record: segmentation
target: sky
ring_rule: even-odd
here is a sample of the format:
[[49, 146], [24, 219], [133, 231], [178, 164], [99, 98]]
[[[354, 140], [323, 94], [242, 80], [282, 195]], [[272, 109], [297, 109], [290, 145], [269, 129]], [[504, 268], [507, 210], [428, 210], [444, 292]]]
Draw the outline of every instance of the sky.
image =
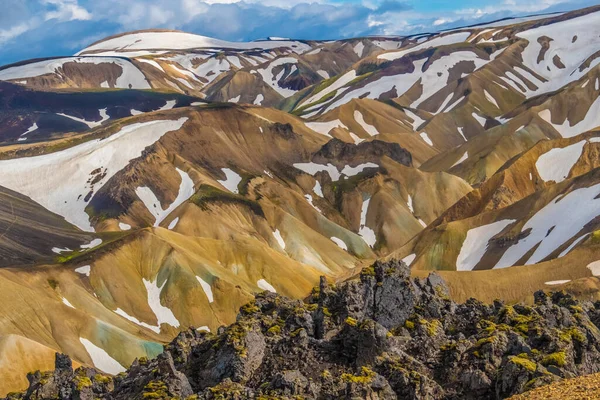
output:
[[176, 29], [231, 41], [248, 41], [272, 36], [319, 40], [344, 38], [371, 35], [404, 35], [436, 31], [486, 22], [508, 17], [570, 10], [600, 4], [599, 0], [339, 0], [0, 0], [0, 66], [32, 58], [71, 55], [96, 41], [111, 35], [134, 30], [158, 28]]

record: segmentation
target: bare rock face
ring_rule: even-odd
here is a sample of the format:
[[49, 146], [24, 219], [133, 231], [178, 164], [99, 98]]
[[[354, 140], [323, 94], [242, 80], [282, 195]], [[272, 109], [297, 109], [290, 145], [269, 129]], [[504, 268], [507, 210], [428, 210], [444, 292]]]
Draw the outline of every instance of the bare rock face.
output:
[[402, 262], [378, 262], [362, 271], [360, 276], [337, 286], [328, 284], [324, 278], [305, 303], [267, 292], [257, 295], [254, 301], [242, 307], [236, 322], [214, 334], [192, 330], [182, 332], [155, 360], [137, 359], [127, 372], [115, 377], [105, 376], [90, 368], [73, 369], [67, 356], [57, 354], [55, 371], [29, 374], [30, 387], [25, 393], [9, 395], [9, 399], [145, 399], [149, 398], [206, 399], [244, 399], [261, 397], [320, 399], [488, 399], [505, 398], [564, 378], [597, 372], [600, 368], [600, 332], [596, 324], [600, 317], [600, 304], [580, 303], [565, 293], [535, 293], [536, 306], [507, 305], [499, 301], [489, 305], [472, 299], [464, 304], [456, 304], [448, 296], [448, 289], [438, 275], [434, 274], [423, 280], [411, 279], [409, 268]]
[[334, 138], [324, 145], [313, 157], [313, 162], [320, 163], [332, 162], [342, 164], [355, 164], [378, 160], [382, 157], [386, 156], [406, 166], [413, 166], [411, 153], [403, 148], [398, 143], [391, 143], [378, 140], [363, 142], [357, 145], [346, 143], [338, 139]]

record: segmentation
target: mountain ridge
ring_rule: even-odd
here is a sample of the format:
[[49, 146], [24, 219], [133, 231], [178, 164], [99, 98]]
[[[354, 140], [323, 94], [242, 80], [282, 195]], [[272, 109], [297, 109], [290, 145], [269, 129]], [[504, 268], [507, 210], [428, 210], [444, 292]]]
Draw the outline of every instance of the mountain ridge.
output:
[[496, 299], [533, 304], [535, 291], [562, 290], [583, 300], [597, 300], [599, 217], [598, 197], [600, 76], [596, 28], [600, 15], [599, 6], [563, 14], [410, 37], [367, 37], [325, 42], [282, 40], [246, 43], [242, 48], [220, 47], [189, 48], [199, 41], [173, 44], [171, 32], [150, 32], [164, 38], [135, 42], [148, 31], [128, 33], [98, 42], [97, 55], [72, 56], [15, 64], [0, 70], [0, 196], [11, 197], [18, 210], [0, 206], [0, 289], [0, 319], [11, 322], [0, 324], [0, 359], [24, 359], [9, 370], [0, 364], [0, 393], [26, 389], [26, 369], [50, 369], [53, 351], [66, 354], [77, 363], [114, 374], [142, 357], [153, 358], [185, 327], [214, 331], [235, 321], [238, 309], [264, 289], [292, 298], [305, 298], [322, 275], [341, 283], [378, 259], [405, 261], [414, 277], [424, 278], [433, 270], [446, 281], [452, 299], [466, 303], [471, 296], [491, 304]]

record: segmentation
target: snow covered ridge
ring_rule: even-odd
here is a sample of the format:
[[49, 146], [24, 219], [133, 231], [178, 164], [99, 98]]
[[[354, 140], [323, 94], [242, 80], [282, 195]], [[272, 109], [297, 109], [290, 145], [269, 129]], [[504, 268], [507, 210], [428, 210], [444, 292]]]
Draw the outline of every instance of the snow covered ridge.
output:
[[148, 31], [144, 32], [134, 32], [111, 38], [96, 43], [84, 49], [75, 55], [81, 55], [105, 50], [123, 52], [134, 50], [156, 50], [165, 49], [176, 50], [210, 48], [221, 48], [247, 50], [254, 49], [272, 49], [282, 47], [290, 48], [296, 52], [301, 53], [311, 50], [312, 47], [304, 43], [281, 38], [272, 38], [276, 40], [270, 40], [250, 42], [231, 42], [184, 32], [166, 31], [161, 32], [155, 31]]
[[121, 75], [116, 80], [115, 88], [130, 89], [149, 89], [151, 88], [144, 75], [134, 64], [121, 58], [111, 57], [66, 57], [57, 59], [45, 60], [17, 66], [7, 68], [0, 71], [0, 81], [6, 81], [38, 77], [45, 75], [58, 73], [63, 66], [68, 63], [101, 65], [99, 64], [114, 64], [120, 67], [122, 71]]
[[[131, 160], [140, 156], [143, 150], [157, 141], [166, 133], [180, 129], [188, 119], [181, 118], [177, 120], [160, 120], [134, 124], [123, 127], [120, 131], [105, 139], [95, 139], [58, 152], [37, 156], [0, 161], [0, 185], [20, 193], [29, 197], [51, 211], [64, 217], [69, 222], [86, 231], [94, 231], [85, 209], [94, 194], [117, 173], [128, 165]], [[104, 174], [101, 179], [93, 179], [100, 175], [94, 171]]]

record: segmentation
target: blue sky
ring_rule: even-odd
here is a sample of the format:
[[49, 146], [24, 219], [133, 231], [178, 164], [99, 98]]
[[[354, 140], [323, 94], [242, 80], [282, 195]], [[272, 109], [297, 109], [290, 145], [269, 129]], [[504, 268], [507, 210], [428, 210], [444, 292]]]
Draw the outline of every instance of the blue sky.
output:
[[0, 66], [26, 59], [73, 54], [95, 41], [117, 33], [140, 29], [161, 28], [176, 29], [233, 41], [251, 40], [271, 36], [280, 36], [301, 39], [333, 39], [369, 35], [400, 35], [439, 30], [479, 23], [502, 18], [537, 13], [569, 10], [599, 4], [600, 1], [582, 0], [124, 0], [0, 0]]

